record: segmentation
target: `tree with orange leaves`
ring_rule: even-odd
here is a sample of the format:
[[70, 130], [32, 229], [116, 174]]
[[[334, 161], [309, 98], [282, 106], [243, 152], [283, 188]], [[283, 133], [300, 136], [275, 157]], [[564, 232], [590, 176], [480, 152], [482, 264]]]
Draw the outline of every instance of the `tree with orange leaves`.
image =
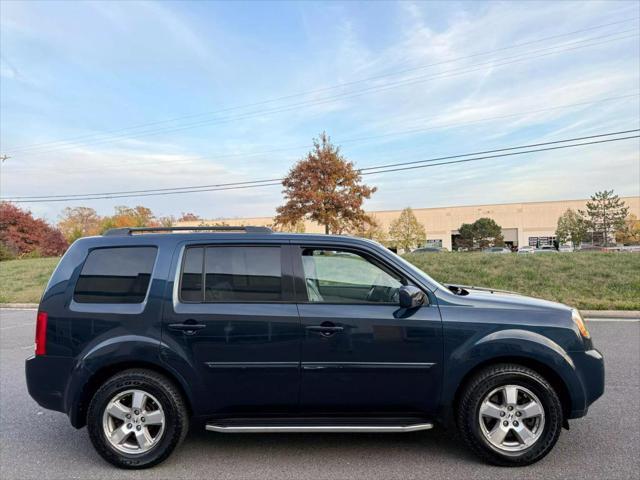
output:
[[149, 208], [141, 206], [132, 207], [122, 206], [116, 206], [114, 215], [105, 217], [102, 219], [101, 230], [102, 233], [107, 230], [112, 228], [133, 227], [156, 227], [160, 225], [153, 213]]
[[302, 220], [309, 219], [323, 225], [326, 233], [338, 233], [357, 228], [364, 223], [370, 223], [370, 218], [362, 208], [363, 201], [369, 198], [376, 191], [376, 187], [370, 187], [361, 183], [361, 176], [358, 170], [341, 155], [339, 147], [332, 145], [329, 137], [324, 131], [318, 138], [313, 140], [314, 146], [307, 156], [293, 167], [283, 181], [285, 200], [285, 204], [277, 208], [277, 214], [274, 220], [276, 226], [285, 227], [298, 224]]

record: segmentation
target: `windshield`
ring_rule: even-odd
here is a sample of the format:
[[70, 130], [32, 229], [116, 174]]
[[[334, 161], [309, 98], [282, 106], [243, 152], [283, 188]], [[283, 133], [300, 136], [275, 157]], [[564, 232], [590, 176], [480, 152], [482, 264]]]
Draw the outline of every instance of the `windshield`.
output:
[[433, 288], [443, 288], [441, 284], [436, 281], [425, 272], [414, 265], [399, 255], [389, 251], [394, 257], [408, 269], [415, 273], [418, 276], [425, 279]]

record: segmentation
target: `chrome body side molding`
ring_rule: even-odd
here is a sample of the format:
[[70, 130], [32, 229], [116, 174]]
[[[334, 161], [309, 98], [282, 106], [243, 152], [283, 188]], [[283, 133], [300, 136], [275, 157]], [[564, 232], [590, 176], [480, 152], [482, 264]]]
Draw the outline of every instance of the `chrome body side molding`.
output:
[[315, 426], [311, 425], [271, 425], [267, 426], [253, 425], [231, 426], [214, 424], [210, 423], [206, 425], [206, 430], [222, 433], [328, 433], [403, 433], [433, 429], [433, 423], [424, 423], [404, 425], [319, 425]]

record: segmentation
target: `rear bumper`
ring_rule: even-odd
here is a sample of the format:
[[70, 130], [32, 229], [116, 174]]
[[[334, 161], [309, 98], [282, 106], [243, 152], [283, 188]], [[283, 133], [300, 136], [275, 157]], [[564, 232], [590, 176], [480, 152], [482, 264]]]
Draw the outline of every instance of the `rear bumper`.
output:
[[25, 361], [25, 367], [26, 381], [29, 394], [39, 405], [47, 409], [67, 413], [65, 406], [65, 392], [70, 370], [71, 359], [62, 357], [32, 356]]
[[571, 353], [571, 357], [574, 363], [577, 375], [579, 376], [584, 392], [584, 401], [579, 404], [574, 403], [572, 410], [569, 415], [569, 418], [578, 418], [586, 415], [590, 405], [604, 394], [605, 376], [604, 359], [602, 355], [598, 350], [593, 349], [582, 352], [575, 352]]

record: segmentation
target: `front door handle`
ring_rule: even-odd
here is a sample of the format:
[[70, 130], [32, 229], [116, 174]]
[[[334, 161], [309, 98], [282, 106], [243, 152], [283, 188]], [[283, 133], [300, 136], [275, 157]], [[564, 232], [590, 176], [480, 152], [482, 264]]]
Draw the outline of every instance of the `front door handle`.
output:
[[197, 323], [194, 321], [186, 321], [183, 323], [179, 323], [169, 324], [169, 329], [178, 331], [182, 331], [186, 335], [194, 335], [198, 331], [202, 329], [206, 328], [206, 325]]
[[344, 327], [340, 326], [337, 326], [330, 322], [325, 322], [320, 325], [306, 326], [305, 328], [309, 331], [313, 332], [317, 332], [326, 337], [332, 336], [336, 333], [344, 330]]

